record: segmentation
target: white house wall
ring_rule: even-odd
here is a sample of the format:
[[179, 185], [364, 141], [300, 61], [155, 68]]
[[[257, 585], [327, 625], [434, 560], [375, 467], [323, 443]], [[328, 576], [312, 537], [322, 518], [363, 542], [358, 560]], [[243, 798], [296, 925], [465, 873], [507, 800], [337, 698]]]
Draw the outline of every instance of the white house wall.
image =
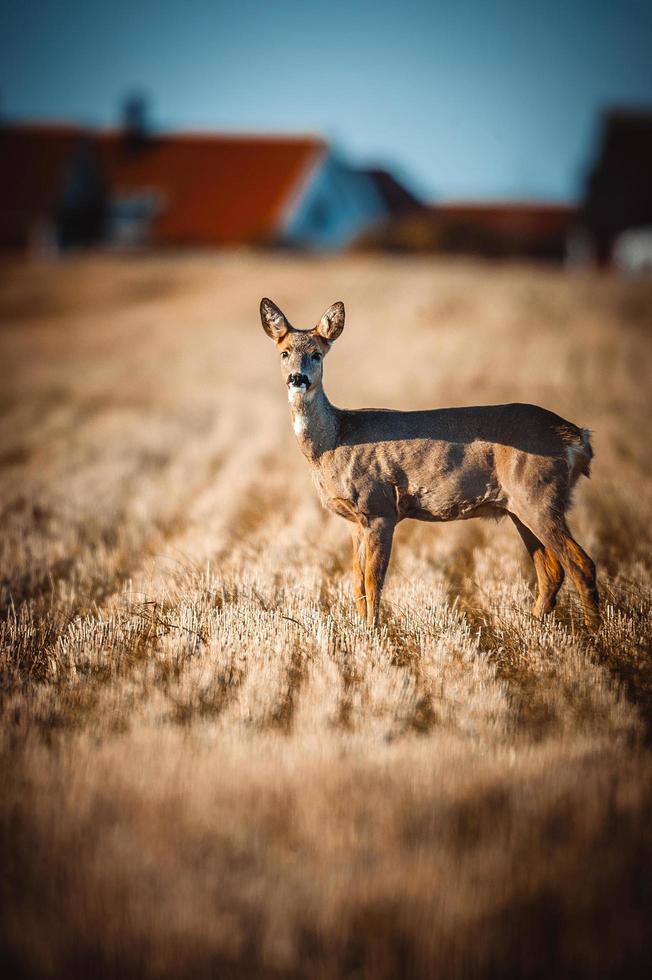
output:
[[363, 231], [387, 214], [385, 208], [372, 180], [365, 174], [350, 168], [331, 153], [327, 153], [317, 165], [303, 187], [303, 191], [290, 207], [283, 223], [282, 236], [288, 243], [300, 246], [329, 249], [336, 249], [344, 247]]

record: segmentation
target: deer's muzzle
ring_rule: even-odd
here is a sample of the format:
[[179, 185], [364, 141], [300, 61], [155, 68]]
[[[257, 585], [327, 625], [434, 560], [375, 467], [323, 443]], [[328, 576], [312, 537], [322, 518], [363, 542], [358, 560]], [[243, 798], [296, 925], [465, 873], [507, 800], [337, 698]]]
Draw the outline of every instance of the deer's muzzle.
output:
[[300, 373], [293, 373], [288, 376], [287, 383], [288, 388], [299, 388], [303, 387], [307, 390], [309, 388], [310, 384], [309, 378], [304, 374]]

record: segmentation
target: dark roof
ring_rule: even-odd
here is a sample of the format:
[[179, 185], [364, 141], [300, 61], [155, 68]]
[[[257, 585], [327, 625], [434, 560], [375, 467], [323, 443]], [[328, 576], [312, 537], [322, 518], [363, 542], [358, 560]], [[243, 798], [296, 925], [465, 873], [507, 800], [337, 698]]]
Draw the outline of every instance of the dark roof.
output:
[[383, 169], [368, 169], [364, 172], [372, 182], [382, 201], [388, 213], [394, 215], [406, 213], [420, 209], [424, 204], [415, 196], [391, 173]]

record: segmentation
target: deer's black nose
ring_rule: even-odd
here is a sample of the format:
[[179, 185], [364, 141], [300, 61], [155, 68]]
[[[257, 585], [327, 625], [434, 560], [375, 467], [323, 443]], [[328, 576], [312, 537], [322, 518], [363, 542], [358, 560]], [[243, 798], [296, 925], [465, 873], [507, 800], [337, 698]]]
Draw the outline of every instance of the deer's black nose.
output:
[[293, 373], [288, 376], [287, 383], [288, 387], [309, 387], [309, 380], [307, 376], [303, 374], [299, 373]]

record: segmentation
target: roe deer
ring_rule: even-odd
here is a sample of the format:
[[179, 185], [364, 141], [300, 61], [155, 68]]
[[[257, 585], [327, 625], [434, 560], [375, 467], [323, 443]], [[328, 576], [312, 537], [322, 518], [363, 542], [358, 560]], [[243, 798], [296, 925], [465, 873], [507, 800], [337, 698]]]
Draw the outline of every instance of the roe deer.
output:
[[370, 626], [378, 623], [380, 597], [389, 561], [395, 524], [406, 518], [428, 521], [446, 521], [507, 514], [514, 523], [534, 563], [539, 588], [533, 611], [538, 619], [552, 610], [566, 571], [579, 594], [587, 627], [596, 631], [600, 622], [595, 565], [569, 533], [565, 518], [573, 487], [581, 474], [589, 475], [592, 452], [588, 432], [546, 410], [527, 403], [414, 411], [379, 409], [342, 410], [331, 405], [323, 389], [323, 358], [344, 328], [345, 313], [342, 301], [331, 305], [314, 329], [295, 330], [275, 304], [264, 297], [260, 306], [262, 325], [280, 352], [282, 374], [288, 391], [293, 427], [301, 449], [309, 462], [322, 504], [352, 523], [353, 553], [353, 584], [357, 610]]

